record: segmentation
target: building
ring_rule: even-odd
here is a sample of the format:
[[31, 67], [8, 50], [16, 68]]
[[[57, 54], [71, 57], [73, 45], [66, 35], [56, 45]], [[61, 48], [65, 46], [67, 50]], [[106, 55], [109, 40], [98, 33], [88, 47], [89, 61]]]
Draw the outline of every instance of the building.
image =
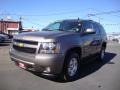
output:
[[22, 31], [22, 25], [21, 21], [17, 21], [9, 20], [5, 20], [1, 19], [0, 22], [0, 32], [1, 32], [12, 35], [17, 34], [18, 34], [21, 29]]

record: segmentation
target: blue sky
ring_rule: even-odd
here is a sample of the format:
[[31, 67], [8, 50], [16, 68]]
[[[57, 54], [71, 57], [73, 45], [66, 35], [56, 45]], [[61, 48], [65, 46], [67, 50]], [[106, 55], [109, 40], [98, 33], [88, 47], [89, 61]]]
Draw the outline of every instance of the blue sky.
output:
[[[5, 18], [5, 16], [10, 16], [12, 19], [17, 20], [20, 18], [18, 17], [22, 17], [23, 27], [26, 28], [31, 28], [31, 27], [39, 29], [43, 28], [45, 26], [51, 22], [55, 21], [56, 20], [78, 18], [78, 17], [84, 19], [88, 19], [88, 18], [87, 14], [92, 13], [99, 13], [104, 12], [115, 11], [120, 10], [120, 0], [1, 0], [0, 3], [0, 19], [3, 18]], [[116, 13], [110, 14], [97, 15], [89, 18], [96, 21], [100, 21], [101, 24], [103, 24], [107, 32], [120, 32], [120, 12]]]

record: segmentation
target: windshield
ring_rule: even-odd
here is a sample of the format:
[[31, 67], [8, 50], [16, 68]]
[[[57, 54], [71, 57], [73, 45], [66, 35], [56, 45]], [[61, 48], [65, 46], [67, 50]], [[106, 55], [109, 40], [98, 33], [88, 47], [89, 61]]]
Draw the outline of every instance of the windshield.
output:
[[43, 31], [79, 31], [81, 26], [81, 24], [77, 22], [73, 21], [75, 22], [62, 21], [64, 22], [55, 22], [51, 24], [50, 23], [47, 27], [42, 30]]

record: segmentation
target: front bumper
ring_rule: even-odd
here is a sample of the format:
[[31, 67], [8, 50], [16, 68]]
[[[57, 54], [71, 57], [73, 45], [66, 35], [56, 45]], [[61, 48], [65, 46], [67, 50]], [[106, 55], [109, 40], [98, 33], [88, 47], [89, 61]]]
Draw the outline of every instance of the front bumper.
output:
[[35, 55], [23, 53], [13, 50], [10, 50], [10, 56], [11, 60], [15, 62], [17, 66], [19, 62], [20, 62], [26, 65], [26, 69], [39, 72], [49, 74], [60, 74], [62, 70], [64, 61], [64, 55], [62, 54], [43, 54]]

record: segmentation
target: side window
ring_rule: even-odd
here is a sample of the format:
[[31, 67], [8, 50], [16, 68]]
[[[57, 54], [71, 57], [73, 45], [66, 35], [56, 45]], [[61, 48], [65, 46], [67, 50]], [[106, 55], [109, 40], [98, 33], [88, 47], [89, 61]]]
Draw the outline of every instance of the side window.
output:
[[89, 22], [83, 22], [82, 25], [82, 32], [83, 32], [88, 29], [92, 29], [93, 27], [91, 23]]
[[100, 31], [99, 26], [95, 23], [93, 23], [93, 27], [97, 35], [98, 33], [99, 35]]
[[103, 26], [99, 25], [100, 31], [101, 34], [106, 35], [105, 28], [104, 30]]

